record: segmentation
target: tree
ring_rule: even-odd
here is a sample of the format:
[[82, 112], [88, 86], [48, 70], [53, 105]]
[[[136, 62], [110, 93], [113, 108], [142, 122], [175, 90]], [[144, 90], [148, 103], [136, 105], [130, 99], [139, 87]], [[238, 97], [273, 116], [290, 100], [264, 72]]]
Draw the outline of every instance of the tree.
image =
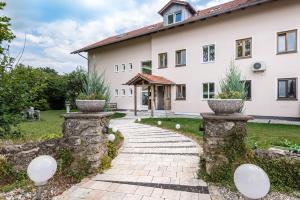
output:
[[[3, 42], [11, 42], [15, 37], [11, 30], [9, 28], [11, 24], [10, 23], [11, 18], [4, 16], [0, 16], [0, 54], [3, 54], [4, 52]], [[1, 2], [0, 3], [0, 11], [3, 10], [6, 4], [7, 3]]]

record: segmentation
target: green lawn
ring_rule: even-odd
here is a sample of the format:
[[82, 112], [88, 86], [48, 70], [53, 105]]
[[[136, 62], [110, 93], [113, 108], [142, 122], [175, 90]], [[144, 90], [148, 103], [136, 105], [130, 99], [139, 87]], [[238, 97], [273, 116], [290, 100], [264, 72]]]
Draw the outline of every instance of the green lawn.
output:
[[[272, 146], [283, 145], [286, 139], [293, 144], [300, 144], [300, 126], [292, 125], [263, 124], [255, 123], [248, 123], [248, 144], [251, 148], [255, 142], [259, 148], [267, 148]], [[178, 118], [149, 118], [147, 119], [142, 119], [141, 123], [157, 126], [157, 121], [162, 121], [161, 127], [168, 129], [175, 130], [175, 125], [180, 123], [181, 127], [179, 131], [194, 138], [201, 142], [203, 133], [199, 131], [199, 127], [202, 122], [200, 119]]]
[[[49, 139], [54, 138], [62, 137], [62, 126], [64, 119], [62, 115], [65, 113], [65, 110], [50, 110], [48, 111], [42, 111], [41, 114], [41, 120], [39, 121], [29, 121], [23, 122], [17, 126], [19, 127], [15, 128], [18, 129], [22, 134], [22, 138], [13, 139], [13, 142], [18, 143], [26, 141], [37, 141]], [[124, 117], [126, 114], [117, 112], [113, 114], [112, 119]]]

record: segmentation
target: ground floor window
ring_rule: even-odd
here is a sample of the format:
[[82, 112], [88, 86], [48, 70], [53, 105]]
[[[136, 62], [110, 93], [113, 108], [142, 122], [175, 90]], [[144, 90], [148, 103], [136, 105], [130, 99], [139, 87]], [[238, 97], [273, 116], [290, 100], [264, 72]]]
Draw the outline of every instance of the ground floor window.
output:
[[186, 85], [182, 84], [181, 85], [177, 85], [176, 88], [176, 100], [185, 100], [186, 98]]
[[242, 82], [246, 85], [245, 86], [246, 100], [251, 100], [252, 98], [252, 90], [251, 86], [252, 88], [251, 81], [252, 80], [247, 80]]
[[122, 89], [122, 96], [126, 96], [126, 90], [124, 89]]
[[133, 96], [133, 89], [131, 88], [129, 88], [129, 96]]
[[296, 94], [297, 86], [297, 79], [295, 78], [284, 78], [282, 79], [278, 79], [278, 99], [281, 100], [295, 100], [297, 97], [297, 92]]
[[211, 83], [213, 82], [209, 83], [203, 83], [203, 99], [208, 99], [215, 98], [215, 83]]
[[115, 89], [115, 96], [119, 96], [119, 90], [117, 89]]

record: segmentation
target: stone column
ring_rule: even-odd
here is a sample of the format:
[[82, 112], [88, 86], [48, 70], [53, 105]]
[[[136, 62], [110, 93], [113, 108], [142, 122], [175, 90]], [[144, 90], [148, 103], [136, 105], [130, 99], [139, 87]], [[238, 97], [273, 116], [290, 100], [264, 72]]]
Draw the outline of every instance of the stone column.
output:
[[203, 135], [204, 143], [203, 147], [204, 155], [202, 161], [205, 166], [206, 171], [209, 175], [216, 169], [229, 163], [230, 159], [235, 156], [241, 157], [245, 156], [246, 152], [247, 122], [249, 120], [253, 117], [240, 114], [224, 115], [216, 115], [212, 113], [202, 113], [203, 120], [204, 136]]
[[65, 120], [63, 127], [63, 133], [64, 137], [63, 139], [66, 146], [73, 151], [76, 158], [86, 158], [90, 162], [93, 169], [95, 169], [99, 166], [100, 162], [100, 158], [106, 153], [106, 149], [105, 142], [107, 141], [106, 137], [102, 132], [102, 128], [109, 125], [109, 118], [113, 113], [69, 113], [64, 115]]

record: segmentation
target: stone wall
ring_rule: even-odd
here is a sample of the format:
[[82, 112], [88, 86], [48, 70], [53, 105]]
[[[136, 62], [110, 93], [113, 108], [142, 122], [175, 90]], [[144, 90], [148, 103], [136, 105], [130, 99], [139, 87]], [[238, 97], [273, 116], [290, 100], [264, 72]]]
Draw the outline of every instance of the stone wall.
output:
[[84, 114], [80, 113], [70, 113], [64, 115], [65, 119], [63, 127], [63, 138], [59, 139], [52, 139], [47, 141], [32, 143], [28, 143], [17, 145], [0, 145], [0, 155], [5, 155], [10, 163], [11, 163], [19, 170], [26, 170], [28, 165], [32, 159], [40, 155], [50, 155], [54, 157], [59, 150], [67, 148], [71, 150], [74, 154], [74, 158], [84, 158], [91, 163], [92, 169], [98, 168], [101, 157], [106, 153], [106, 145], [103, 144], [107, 141], [106, 137], [102, 132], [103, 127], [108, 126], [109, 122], [109, 117], [111, 113]]
[[202, 113], [203, 121], [204, 134], [203, 138], [204, 142], [203, 147], [204, 154], [202, 159], [205, 164], [206, 173], [210, 174], [213, 170], [217, 169], [222, 166], [228, 164], [230, 155], [227, 155], [235, 153], [239, 156], [243, 156], [246, 152], [246, 141], [247, 131], [246, 127], [247, 121], [252, 117], [239, 114], [227, 115], [217, 115], [210, 113]]

